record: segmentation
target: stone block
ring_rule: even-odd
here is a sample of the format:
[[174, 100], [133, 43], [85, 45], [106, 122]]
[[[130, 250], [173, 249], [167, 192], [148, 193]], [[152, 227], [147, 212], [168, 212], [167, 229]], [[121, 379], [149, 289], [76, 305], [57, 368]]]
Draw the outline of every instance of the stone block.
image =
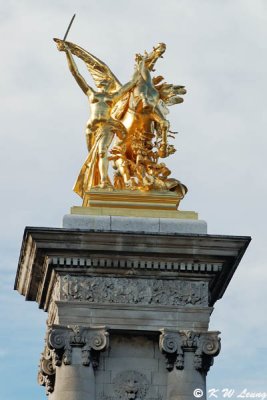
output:
[[[158, 386], [158, 398], [161, 399], [166, 399], [167, 395], [166, 397], [167, 386], [163, 385], [165, 386]], [[178, 399], [180, 400], [180, 398]]]
[[96, 375], [96, 384], [104, 384], [111, 383], [111, 371], [107, 370], [108, 371], [101, 371], [97, 370]]
[[[152, 372], [152, 384], [155, 385], [166, 385], [167, 383], [167, 371], [165, 366], [165, 370], [164, 371], [156, 372]], [[166, 364], [164, 365], [166, 366]]]
[[148, 371], [152, 372], [154, 371], [158, 371], [158, 360], [156, 359], [152, 359], [137, 357], [139, 358], [129, 357], [124, 357], [122, 363], [122, 358], [118, 357], [114, 358], [110, 357], [110, 358], [106, 359], [106, 370], [111, 370], [112, 372], [112, 379], [117, 375], [118, 371], [122, 371], [127, 369], [131, 370], [135, 370], [143, 372], [147, 370]]
[[111, 231], [135, 232], [156, 233], [160, 232], [159, 231], [159, 218], [151, 218], [131, 217], [111, 216]]
[[68, 214], [63, 217], [63, 228], [70, 229], [76, 229], [102, 231], [138, 232], [151, 233], [173, 234], [177, 233], [182, 234], [207, 234], [207, 223], [202, 220], [181, 219], [169, 218], [156, 218], [115, 216], [101, 215], [86, 215]]
[[65, 215], [63, 218], [63, 228], [70, 229], [92, 230], [99, 231], [110, 231], [111, 223], [111, 217], [109, 216], [94, 216], [72, 215]]
[[208, 325], [210, 314], [212, 308], [208, 307], [204, 308], [200, 307], [175, 308], [165, 307], [158, 308], [146, 306], [145, 307], [129, 306], [123, 306], [121, 305], [116, 308], [110, 305], [94, 305], [84, 302], [69, 302], [67, 303], [59, 301], [57, 304], [58, 310], [58, 320], [60, 324], [87, 325], [104, 325], [114, 329], [128, 329], [131, 331], [158, 331], [164, 327], [172, 330], [183, 329], [191, 329], [199, 327], [203, 330], [208, 329]]
[[176, 234], [174, 233], [185, 234], [207, 234], [207, 224], [205, 221], [201, 220], [188, 220], [190, 219], [183, 220], [164, 218], [160, 218], [159, 221], [159, 232], [162, 233], [169, 233]]
[[109, 356], [117, 358], [118, 357], [139, 357], [143, 358], [145, 357], [150, 358], [154, 358], [154, 341], [144, 336], [122, 335], [116, 336], [111, 336], [110, 343], [110, 349]]

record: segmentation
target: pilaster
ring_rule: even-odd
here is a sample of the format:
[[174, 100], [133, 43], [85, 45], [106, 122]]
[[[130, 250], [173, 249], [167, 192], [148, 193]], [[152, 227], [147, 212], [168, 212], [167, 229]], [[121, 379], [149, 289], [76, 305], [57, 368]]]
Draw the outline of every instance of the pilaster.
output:
[[220, 351], [220, 343], [219, 332], [200, 332], [184, 330], [184, 331], [173, 332], [162, 330], [159, 343], [160, 349], [165, 356], [168, 371], [166, 400], [173, 400], [178, 398], [182, 400], [191, 400], [194, 390], [198, 389], [202, 391], [205, 399], [206, 394], [206, 375], [210, 367], [213, 363], [213, 357], [218, 355]]
[[109, 335], [105, 327], [100, 327], [92, 328], [77, 326], [67, 326], [53, 325], [47, 332], [45, 349], [41, 356], [39, 373], [38, 374], [38, 380], [40, 384], [46, 387], [46, 392], [50, 399], [61, 400], [72, 400], [95, 399], [95, 376], [94, 371], [98, 366], [99, 356], [99, 352], [105, 350], [108, 346], [108, 339]]

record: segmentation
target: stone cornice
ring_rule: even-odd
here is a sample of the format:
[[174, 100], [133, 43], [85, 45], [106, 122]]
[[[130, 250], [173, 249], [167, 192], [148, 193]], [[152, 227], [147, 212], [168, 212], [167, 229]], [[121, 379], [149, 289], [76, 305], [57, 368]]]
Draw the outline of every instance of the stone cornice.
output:
[[101, 274], [105, 273], [114, 274], [120, 273], [138, 276], [150, 275], [171, 277], [178, 279], [189, 276], [193, 279], [203, 279], [209, 281], [210, 289], [210, 307], [214, 304], [217, 299], [221, 298], [250, 241], [250, 237], [213, 235], [169, 234], [150, 234], [90, 231], [86, 230], [71, 230], [56, 228], [26, 228], [23, 240], [15, 284], [15, 288], [29, 300], [34, 300], [38, 302], [41, 308], [47, 309], [50, 295], [53, 285], [53, 273], [61, 269], [68, 270], [67, 274], [81, 269], [83, 274], [91, 269], [95, 273]]

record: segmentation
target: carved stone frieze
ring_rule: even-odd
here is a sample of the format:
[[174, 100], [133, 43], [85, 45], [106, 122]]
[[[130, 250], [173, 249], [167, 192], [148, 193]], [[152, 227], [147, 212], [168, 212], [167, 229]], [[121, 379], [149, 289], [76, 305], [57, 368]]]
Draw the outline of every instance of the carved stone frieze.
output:
[[220, 343], [219, 332], [199, 332], [187, 330], [177, 331], [179, 332], [173, 332], [162, 330], [162, 334], [160, 335], [159, 346], [162, 352], [166, 357], [167, 368], [170, 372], [175, 367], [178, 369], [184, 369], [184, 352], [189, 351], [194, 352], [194, 368], [206, 372], [213, 363], [213, 357], [218, 355], [220, 350]]
[[195, 306], [208, 306], [208, 283], [203, 281], [197, 282], [172, 280], [154, 279], [102, 277], [83, 277], [67, 275], [61, 278], [60, 298], [63, 300], [74, 301], [86, 301], [92, 303], [106, 303], [110, 304], [115, 303], [125, 304], [158, 305]]

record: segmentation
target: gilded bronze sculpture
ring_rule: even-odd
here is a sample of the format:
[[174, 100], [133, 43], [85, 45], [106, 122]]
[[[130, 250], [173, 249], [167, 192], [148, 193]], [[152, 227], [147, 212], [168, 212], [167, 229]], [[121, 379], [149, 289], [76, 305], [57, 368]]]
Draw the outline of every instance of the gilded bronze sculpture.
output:
[[[171, 172], [160, 159], [167, 157], [175, 152], [174, 146], [169, 144], [169, 138], [174, 136], [166, 116], [169, 112], [168, 107], [182, 102], [183, 98], [179, 96], [186, 93], [184, 86], [179, 86], [166, 83], [162, 76], [151, 76], [156, 62], [165, 52], [166, 47], [165, 43], [160, 43], [149, 53], [137, 54], [135, 58], [135, 71], [131, 80], [123, 86], [106, 64], [76, 44], [58, 39], [54, 39], [59, 50], [65, 52], [70, 70], [78, 84], [89, 100], [91, 112], [86, 129], [86, 138], [88, 150], [88, 156], [82, 168], [73, 190], [84, 199], [85, 194], [93, 190], [104, 189], [110, 191], [117, 191], [122, 190], [146, 192], [178, 192], [182, 198], [188, 189], [176, 179], [168, 177]], [[96, 84], [97, 91], [90, 87], [78, 70], [73, 56], [80, 58], [86, 65]], [[113, 183], [108, 175], [109, 162], [111, 162], [115, 171]]]

